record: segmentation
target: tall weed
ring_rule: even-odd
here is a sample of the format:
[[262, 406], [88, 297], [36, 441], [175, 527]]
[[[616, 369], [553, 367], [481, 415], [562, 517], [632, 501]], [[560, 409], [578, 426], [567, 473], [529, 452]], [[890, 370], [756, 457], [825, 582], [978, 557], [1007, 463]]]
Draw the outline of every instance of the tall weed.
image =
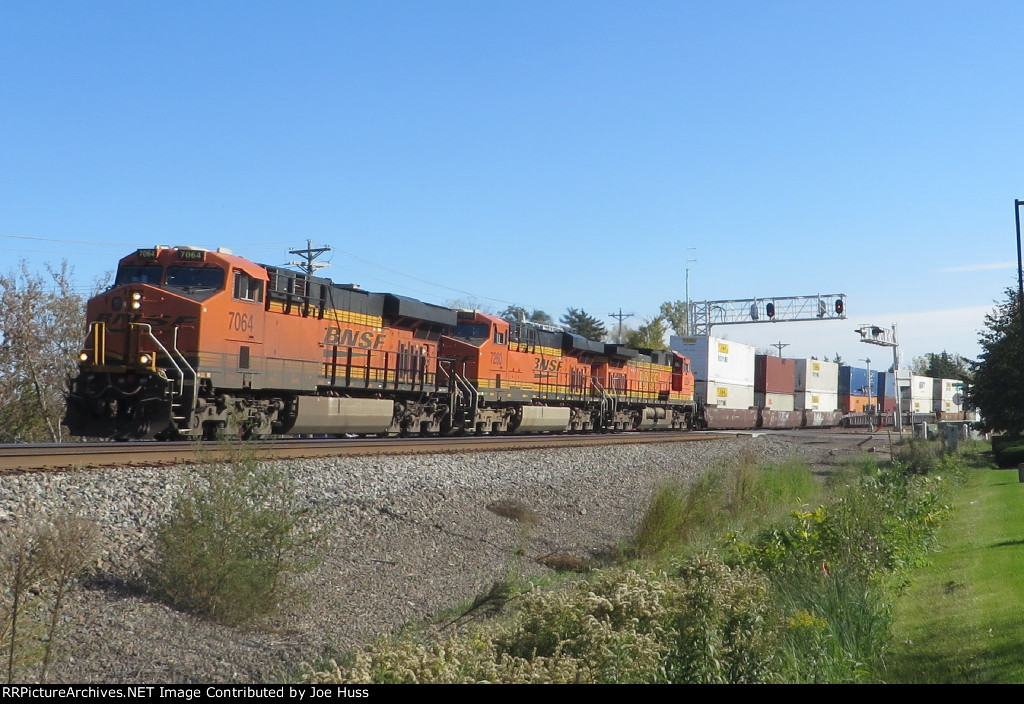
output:
[[752, 455], [743, 454], [735, 463], [708, 471], [692, 483], [672, 482], [657, 487], [632, 541], [633, 553], [648, 558], [711, 545], [726, 527], [741, 530], [785, 514], [782, 508], [812, 500], [822, 492], [821, 487], [802, 460], [791, 460], [779, 465], [759, 466]]
[[699, 537], [706, 535], [723, 523], [724, 497], [722, 474], [717, 472], [708, 472], [691, 484], [673, 483], [665, 484], [657, 488], [633, 540], [633, 548], [638, 555], [648, 557], [695, 542]]

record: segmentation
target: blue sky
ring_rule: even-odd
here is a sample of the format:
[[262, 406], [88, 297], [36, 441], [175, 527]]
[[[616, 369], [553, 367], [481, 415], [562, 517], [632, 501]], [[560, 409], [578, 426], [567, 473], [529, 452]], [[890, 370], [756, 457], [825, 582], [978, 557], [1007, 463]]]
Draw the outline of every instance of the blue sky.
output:
[[886, 351], [860, 344], [853, 329], [862, 323], [898, 324], [905, 358], [945, 349], [974, 357], [983, 316], [1017, 279], [1013, 200], [1024, 197], [1024, 50], [1024, 2], [540, 2], [525, 0], [378, 2], [11, 2], [0, 3], [0, 270], [26, 259], [34, 269], [69, 258], [82, 290], [130, 250], [154, 244], [224, 246], [259, 262], [282, 265], [307, 240], [336, 247], [326, 277], [441, 303], [458, 298], [498, 310], [511, 303], [559, 315], [572, 306], [603, 318], [619, 308], [637, 314], [628, 324], [656, 315], [661, 301], [684, 298], [687, 259], [693, 300], [847, 293], [849, 321], [722, 327], [717, 333], [761, 347], [781, 340], [785, 355], [883, 359]]

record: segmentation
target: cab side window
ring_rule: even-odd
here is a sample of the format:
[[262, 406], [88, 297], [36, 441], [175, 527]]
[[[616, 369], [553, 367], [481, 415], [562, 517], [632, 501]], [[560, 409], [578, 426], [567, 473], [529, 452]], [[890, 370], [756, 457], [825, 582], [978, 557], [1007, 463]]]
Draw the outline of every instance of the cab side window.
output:
[[240, 300], [262, 303], [263, 299], [263, 283], [262, 281], [248, 275], [244, 272], [236, 270], [234, 273], [234, 298]]

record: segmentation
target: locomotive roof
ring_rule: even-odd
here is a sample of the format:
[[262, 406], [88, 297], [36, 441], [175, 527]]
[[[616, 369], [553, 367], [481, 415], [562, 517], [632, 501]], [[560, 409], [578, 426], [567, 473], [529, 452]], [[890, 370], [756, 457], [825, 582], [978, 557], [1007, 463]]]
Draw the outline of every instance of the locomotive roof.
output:
[[455, 311], [445, 307], [424, 302], [408, 297], [395, 294], [385, 294], [384, 314], [390, 317], [407, 317], [430, 322], [454, 326], [457, 322], [457, 315]]

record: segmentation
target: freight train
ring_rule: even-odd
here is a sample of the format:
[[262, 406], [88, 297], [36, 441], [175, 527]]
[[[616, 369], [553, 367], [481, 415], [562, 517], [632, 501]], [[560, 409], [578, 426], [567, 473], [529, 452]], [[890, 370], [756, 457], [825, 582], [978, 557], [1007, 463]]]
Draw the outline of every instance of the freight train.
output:
[[278, 267], [255, 264], [224, 249], [161, 246], [139, 249], [120, 260], [113, 286], [87, 302], [88, 334], [79, 356], [79, 374], [70, 382], [65, 423], [73, 435], [117, 439], [210, 439], [223, 436], [440, 434], [687, 429], [700, 423], [688, 358], [670, 351], [637, 349], [594, 341], [557, 328], [507, 320], [478, 311], [455, 310], [392, 294], [378, 293]]
[[64, 422], [72, 435], [116, 439], [204, 439], [282, 435], [415, 435], [468, 433], [508, 433], [820, 427], [874, 423], [868, 414], [839, 410], [838, 365], [810, 360], [755, 359], [753, 348], [709, 337], [672, 342], [674, 351], [642, 349], [595, 341], [551, 326], [509, 321], [479, 311], [455, 310], [398, 295], [368, 291], [288, 269], [257, 264], [223, 249], [160, 246], [139, 249], [120, 260], [113, 286], [87, 302], [88, 333], [80, 353], [78, 374], [70, 383]]

